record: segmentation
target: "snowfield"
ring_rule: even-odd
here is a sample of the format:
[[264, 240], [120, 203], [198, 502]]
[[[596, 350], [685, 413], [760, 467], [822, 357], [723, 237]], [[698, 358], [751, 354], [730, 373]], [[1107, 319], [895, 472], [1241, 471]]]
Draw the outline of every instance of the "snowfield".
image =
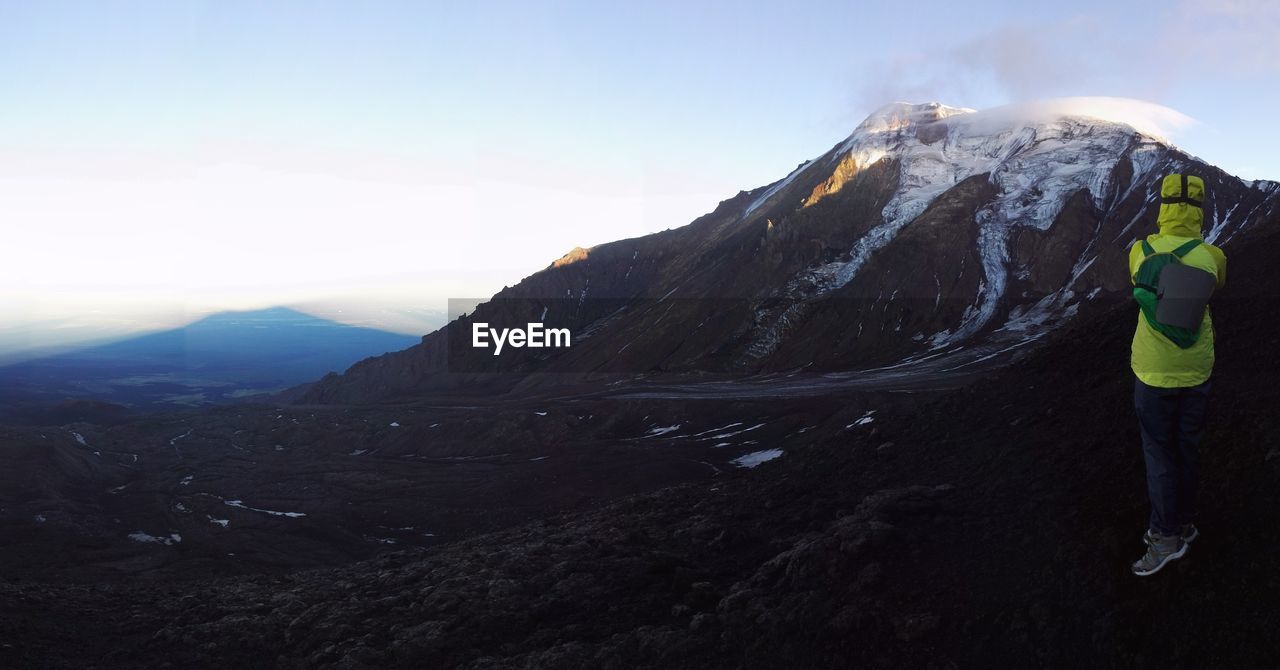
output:
[[779, 457], [783, 455], [783, 450], [776, 448], [749, 453], [733, 460], [732, 463], [743, 468], [753, 468], [763, 463]]

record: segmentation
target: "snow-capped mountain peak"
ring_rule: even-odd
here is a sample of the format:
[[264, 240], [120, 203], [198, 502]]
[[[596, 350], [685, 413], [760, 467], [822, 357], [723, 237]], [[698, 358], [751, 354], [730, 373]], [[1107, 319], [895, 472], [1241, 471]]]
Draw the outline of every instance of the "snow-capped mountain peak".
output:
[[937, 102], [915, 104], [907, 102], [895, 102], [884, 106], [872, 113], [856, 128], [855, 133], [874, 133], [896, 130], [911, 125], [922, 125], [958, 115], [975, 113], [974, 109], [950, 106]]
[[910, 126], [921, 126], [950, 119], [949, 125], [964, 124], [970, 134], [993, 134], [1015, 127], [1031, 125], [1045, 125], [1068, 119], [1084, 124], [1118, 124], [1128, 126], [1139, 133], [1168, 143], [1168, 137], [1195, 123], [1193, 119], [1168, 107], [1139, 100], [1111, 97], [1067, 97], [1010, 104], [981, 110], [951, 106], [935, 101], [922, 103], [894, 102], [875, 110], [858, 125], [849, 141], [860, 135], [897, 130]]
[[[1139, 217], [1126, 218], [1115, 239], [1095, 240], [1076, 251], [1067, 280], [1037, 302], [1034, 309], [1009, 311], [1007, 293], [1015, 277], [1029, 276], [1028, 259], [1011, 258], [1010, 249], [1023, 229], [1046, 235], [1073, 197], [1083, 192], [1096, 215], [1108, 218], [1121, 203], [1149, 200], [1148, 186], [1160, 175], [1200, 161], [1171, 148], [1161, 135], [1191, 122], [1187, 117], [1159, 105], [1117, 98], [1068, 98], [999, 107], [981, 111], [937, 103], [890, 103], [871, 114], [837, 148], [806, 164], [764, 192], [744, 210], [743, 218], [786, 216], [784, 203], [797, 197], [791, 184], [806, 184], [824, 171], [831, 174], [820, 191], [801, 199], [801, 210], [836, 192], [874, 166], [884, 165], [896, 173], [896, 185], [874, 224], [842, 256], [804, 268], [774, 295], [784, 299], [809, 301], [844, 288], [862, 273], [871, 258], [896, 240], [902, 231], [954, 188], [972, 178], [984, 174], [994, 193], [967, 220], [950, 224], [973, 226], [981, 276], [977, 294], [958, 324], [922, 337], [935, 348], [953, 344], [989, 327], [1025, 329], [1032, 311], [1040, 323], [1053, 314], [1067, 314], [1083, 288], [1077, 281], [1108, 246], [1133, 233]], [[795, 304], [779, 315], [761, 314], [764, 323], [757, 331], [752, 355], [770, 356], [797, 318]], [[1206, 237], [1212, 242], [1227, 229], [1234, 210], [1215, 211], [1206, 220]]]
[[1154, 148], [1153, 140], [1136, 132], [1131, 126], [1111, 121], [1044, 110], [1024, 115], [1002, 108], [985, 113], [933, 103], [914, 105], [895, 103], [879, 110], [860, 125], [830, 160], [847, 159], [864, 168], [887, 156], [899, 162], [899, 188], [882, 212], [884, 222], [858, 241], [849, 260], [823, 269], [832, 276], [826, 287], [839, 288], [850, 281], [872, 253], [889, 242], [901, 228], [921, 214], [935, 198], [966, 179], [985, 172], [1000, 189], [995, 201], [976, 215], [991, 246], [1000, 247], [1009, 226], [1024, 225], [1046, 230], [1061, 209], [1067, 196], [1086, 188], [1100, 207], [1108, 177], [1123, 154], [1133, 147], [1136, 177], [1151, 167], [1140, 155]]

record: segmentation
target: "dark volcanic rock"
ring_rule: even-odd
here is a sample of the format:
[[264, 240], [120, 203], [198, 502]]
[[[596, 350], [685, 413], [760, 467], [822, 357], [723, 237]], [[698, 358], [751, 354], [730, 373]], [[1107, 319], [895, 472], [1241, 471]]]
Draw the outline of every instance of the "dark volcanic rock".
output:
[[[312, 400], [351, 401], [413, 390], [396, 401], [365, 405], [248, 406], [142, 416], [114, 426], [77, 424], [0, 429], [0, 567], [0, 666], [90, 668], [258, 667], [317, 668], [1269, 667], [1280, 652], [1280, 581], [1280, 468], [1269, 454], [1280, 439], [1274, 371], [1261, 353], [1276, 343], [1277, 297], [1271, 269], [1280, 253], [1280, 216], [1272, 187], [1252, 186], [1238, 201], [1252, 210], [1227, 239], [1232, 279], [1213, 303], [1218, 355], [1204, 454], [1201, 537], [1183, 560], [1151, 579], [1134, 579], [1126, 567], [1141, 551], [1147, 504], [1127, 359], [1136, 310], [1102, 301], [1043, 338], [1043, 345], [1015, 363], [948, 391], [946, 385], [797, 397], [716, 395], [717, 386], [629, 394], [590, 386], [551, 393], [416, 396], [446, 363], [430, 345], [367, 362], [344, 377], [317, 384]], [[795, 203], [876, 209], [897, 173], [878, 160], [840, 172], [799, 173], [787, 188], [741, 195], [686, 229], [575, 255], [516, 289], [572, 290], [588, 278], [617, 293], [629, 290], [623, 266], [645, 244], [645, 285], [667, 292], [706, 273], [740, 273], [746, 286], [765, 279], [715, 259], [742, 260], [769, 249], [767, 267], [798, 267], [831, 251], [801, 229]], [[1051, 229], [1010, 238], [1018, 258], [1056, 257], [1010, 284], [1035, 296], [1065, 275], [1058, 254], [1078, 254], [1068, 273], [1104, 289], [1115, 281], [1105, 245], [1125, 236], [1146, 208], [1139, 178], [1120, 164], [1097, 195], [1070, 194]], [[991, 201], [982, 179], [970, 179], [895, 239], [902, 245], [981, 239], [984, 230], [942, 223]], [[893, 286], [912, 287], [891, 243], [869, 258]], [[924, 260], [925, 267], [954, 273], [974, 262], [967, 247], [959, 256]], [[736, 457], [778, 455], [750, 470], [732, 465]], [[626, 317], [629, 328], [658, 321], [657, 312]], [[615, 340], [573, 355], [604, 357]], [[978, 290], [957, 274], [954, 291]], [[951, 140], [928, 129], [931, 148]]]
[[[1261, 466], [1280, 429], [1270, 410], [1279, 400], [1253, 349], [1231, 343], [1267, 338], [1275, 324], [1274, 292], [1265, 270], [1280, 251], [1273, 229], [1261, 229], [1232, 257], [1233, 287], [1214, 304], [1220, 341], [1212, 418], [1205, 444], [1203, 537], [1179, 564], [1146, 581], [1128, 575], [1127, 564], [1140, 553], [1146, 502], [1125, 357], [1134, 317], [1132, 307], [1101, 313], [1054, 334], [1043, 349], [986, 380], [945, 395], [921, 409], [882, 407], [871, 430], [845, 427], [865, 409], [831, 413], [795, 440], [780, 434], [765, 443], [787, 443], [787, 455], [749, 472], [622, 499], [606, 507], [547, 518], [445, 544], [391, 553], [350, 565], [279, 575], [110, 582], [90, 587], [27, 581], [0, 582], [0, 659], [10, 667], [153, 667], [246, 665], [280, 667], [935, 667], [1256, 667], [1268, 665], [1280, 650], [1270, 630], [1280, 623], [1274, 544], [1280, 540], [1280, 469]], [[1107, 365], [1080, 366], [1080, 360], [1112, 361]]]

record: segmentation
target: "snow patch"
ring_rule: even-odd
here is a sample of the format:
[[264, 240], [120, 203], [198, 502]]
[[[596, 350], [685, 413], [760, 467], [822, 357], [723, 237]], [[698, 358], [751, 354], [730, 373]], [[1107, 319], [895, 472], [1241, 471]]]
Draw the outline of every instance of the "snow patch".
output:
[[734, 431], [714, 435], [700, 439], [704, 440], [722, 440], [755, 430], [766, 425], [766, 423], [762, 422], [747, 428], [735, 431]]
[[814, 164], [814, 161], [805, 161], [783, 179], [766, 189], [765, 192], [753, 200], [744, 211], [742, 218], [744, 219], [748, 217], [757, 209], [780, 191], [792, 183], [794, 179]]
[[745, 468], [753, 468], [763, 463], [777, 458], [783, 455], [783, 449], [774, 448], [765, 450], [749, 453], [731, 461], [734, 465]]
[[247, 506], [242, 501], [238, 500], [222, 500], [225, 505], [242, 509], [263, 513], [274, 516], [279, 516], [291, 518], [301, 518], [306, 516], [306, 513], [294, 512], [284, 512], [264, 509]]
[[850, 429], [855, 427], [869, 424], [874, 421], [873, 413], [877, 410], [869, 410], [864, 415], [853, 422], [845, 426], [846, 429]]
[[715, 428], [692, 435], [689, 437], [695, 438], [712, 433], [717, 433], [724, 430], [738, 426], [744, 425], [743, 422], [734, 422], [718, 428]]
[[129, 534], [128, 538], [136, 542], [145, 543], [162, 544], [160, 545], [171, 546], [182, 542], [181, 534], [175, 533], [171, 533], [167, 536], [154, 536], [142, 531], [136, 531]]

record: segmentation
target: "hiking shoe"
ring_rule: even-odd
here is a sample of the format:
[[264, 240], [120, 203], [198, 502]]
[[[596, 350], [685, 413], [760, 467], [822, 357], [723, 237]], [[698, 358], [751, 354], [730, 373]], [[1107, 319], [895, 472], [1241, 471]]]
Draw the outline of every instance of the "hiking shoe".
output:
[[1149, 533], [1148, 549], [1142, 558], [1132, 564], [1131, 569], [1136, 576], [1148, 576], [1157, 572], [1170, 562], [1180, 558], [1185, 554], [1188, 546], [1179, 535], [1164, 536]]
[[[1189, 544], [1199, 536], [1198, 530], [1194, 524], [1185, 524], [1180, 527], [1180, 535], [1183, 542]], [[1145, 544], [1150, 545], [1154, 535], [1150, 529], [1144, 532], [1143, 540]]]

